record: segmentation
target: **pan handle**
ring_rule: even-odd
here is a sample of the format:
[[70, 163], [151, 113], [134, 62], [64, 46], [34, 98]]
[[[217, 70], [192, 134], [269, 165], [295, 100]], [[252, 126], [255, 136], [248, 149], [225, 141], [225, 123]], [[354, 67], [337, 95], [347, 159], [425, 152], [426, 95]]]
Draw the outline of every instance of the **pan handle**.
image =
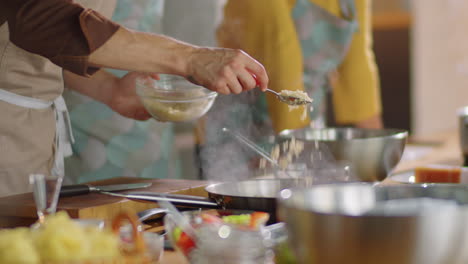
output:
[[173, 203], [175, 205], [184, 206], [188, 206], [206, 208], [220, 208], [220, 206], [210, 198], [196, 196], [161, 193], [153, 192], [127, 192], [124, 196], [128, 199], [136, 200], [151, 201], [151, 202], [166, 201]]

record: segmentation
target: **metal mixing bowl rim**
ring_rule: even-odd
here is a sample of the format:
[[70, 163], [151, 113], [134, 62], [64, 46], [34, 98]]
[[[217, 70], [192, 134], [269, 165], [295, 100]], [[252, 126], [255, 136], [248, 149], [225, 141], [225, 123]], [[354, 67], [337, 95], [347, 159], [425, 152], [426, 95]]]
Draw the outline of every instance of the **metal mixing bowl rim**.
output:
[[[174, 75], [166, 75], [169, 76], [165, 79], [157, 80], [151, 80], [152, 82], [161, 83], [168, 83], [173, 79], [182, 81], [191, 86], [187, 89], [182, 89], [178, 88], [174, 89], [161, 89], [155, 86], [150, 87], [144, 81], [148, 79], [148, 77], [140, 77], [136, 78], [135, 82], [136, 86], [136, 92], [139, 97], [146, 99], [152, 99], [161, 102], [171, 103], [176, 102], [192, 102], [202, 100], [212, 99], [216, 97], [218, 93], [210, 90], [200, 85], [195, 84], [190, 82], [184, 78], [180, 76]], [[154, 95], [150, 95], [143, 93], [141, 88], [145, 88], [150, 89], [153, 91], [164, 93], [173, 92], [184, 92], [189, 90], [193, 91], [200, 90], [205, 94], [193, 98], [187, 99], [176, 99], [178, 98], [168, 99], [162, 98], [163, 96]]]
[[[357, 182], [359, 183], [345, 183], [323, 184], [312, 186], [307, 188], [299, 187], [285, 189], [278, 193], [276, 200], [279, 208], [288, 208], [301, 211], [302, 212], [308, 212], [313, 213], [319, 215], [328, 216], [332, 216], [356, 218], [360, 217], [373, 218], [385, 217], [386, 218], [413, 218], [419, 216], [415, 214], [401, 215], [392, 215], [370, 214], [369, 215], [363, 214], [354, 214], [342, 212], [325, 212], [320, 210], [303, 207], [296, 204], [290, 200], [294, 192], [305, 192], [309, 191], [313, 189], [321, 188], [329, 186], [334, 186], [338, 187], [349, 186], [353, 187], [358, 186], [367, 186], [371, 188], [385, 188], [392, 189], [403, 188], [407, 189], [416, 188], [423, 188], [452, 187], [456, 187], [457, 190], [464, 190], [468, 191], [468, 185], [464, 185], [450, 184], [444, 185], [428, 183], [424, 183], [407, 185], [402, 186], [396, 185], [379, 185], [379, 183]], [[288, 197], [284, 197], [283, 191], [287, 190], [291, 193]], [[468, 208], [468, 203], [464, 204], [461, 204], [461, 207]]]
[[[388, 132], [389, 134], [384, 135], [370, 136], [372, 137], [352, 138], [348, 139], [344, 138], [332, 139], [317, 139], [317, 141], [326, 142], [336, 142], [351, 141], [349, 140], [356, 141], [372, 140], [374, 139], [391, 138], [402, 139], [408, 137], [408, 131], [403, 129], [386, 128], [384, 129], [366, 129], [362, 128], [344, 127], [327, 127], [329, 128], [312, 129], [310, 128], [308, 129], [320, 131], [335, 130], [339, 131], [343, 130], [366, 131], [371, 131]], [[284, 130], [279, 133], [279, 138], [291, 138], [291, 136], [284, 135], [288, 132], [291, 132], [305, 130], [304, 128], [301, 129], [290, 129]], [[294, 137], [298, 140], [315, 140], [313, 139], [305, 139], [298, 137]]]
[[215, 98], [218, 94], [215, 92], [209, 92], [208, 94], [204, 96], [191, 99], [169, 99], [171, 100], [165, 99], [161, 99], [160, 97], [154, 96], [143, 95], [139, 94], [140, 97], [146, 99], [150, 99], [155, 100], [159, 102], [170, 103], [182, 103], [187, 102], [187, 103], [199, 101], [204, 100], [210, 100]]
[[[276, 200], [278, 195], [279, 194], [271, 195], [264, 195], [252, 196], [248, 195], [236, 194], [214, 190], [217, 186], [222, 185], [226, 185], [230, 183], [235, 184], [239, 184], [260, 183], [265, 182], [263, 183], [271, 182], [273, 183], [283, 181], [287, 182], [288, 180], [293, 182], [298, 181], [307, 181], [307, 179], [293, 178], [273, 178], [271, 179], [249, 179], [240, 181], [226, 182], [214, 182], [209, 184], [204, 188], [210, 195], [217, 196], [227, 196], [235, 198], [259, 199], [266, 199], [270, 200], [271, 199]], [[290, 187], [286, 189], [291, 189]]]

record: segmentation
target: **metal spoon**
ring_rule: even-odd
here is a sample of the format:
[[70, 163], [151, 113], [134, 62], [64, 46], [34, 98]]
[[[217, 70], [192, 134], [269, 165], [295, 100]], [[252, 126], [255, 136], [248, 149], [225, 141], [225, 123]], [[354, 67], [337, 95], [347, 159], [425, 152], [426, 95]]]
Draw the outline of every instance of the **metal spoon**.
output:
[[248, 147], [252, 150], [260, 155], [273, 165], [274, 167], [279, 168], [277, 161], [272, 158], [268, 152], [267, 152], [262, 148], [239, 133], [231, 130], [225, 127], [221, 129], [223, 130], [222, 131], [229, 134], [243, 144]]
[[266, 89], [266, 91], [271, 93], [275, 94], [280, 101], [285, 103], [289, 105], [303, 105], [312, 103], [312, 101], [297, 97], [288, 95], [283, 95], [275, 91], [270, 89]]
[[237, 132], [231, 130], [225, 127], [221, 129], [223, 130], [222, 131], [229, 134], [235, 138], [237, 140], [252, 150], [260, 155], [266, 160], [273, 165], [274, 168], [278, 170], [282, 170], [282, 171], [286, 176], [291, 177], [291, 176], [287, 171], [282, 169], [279, 165], [277, 161], [272, 158], [271, 155], [262, 148], [244, 136]]
[[158, 214], [166, 214], [168, 211], [168, 209], [164, 208], [151, 208], [146, 210], [138, 212], [137, 215], [140, 221], [143, 222], [148, 219]]

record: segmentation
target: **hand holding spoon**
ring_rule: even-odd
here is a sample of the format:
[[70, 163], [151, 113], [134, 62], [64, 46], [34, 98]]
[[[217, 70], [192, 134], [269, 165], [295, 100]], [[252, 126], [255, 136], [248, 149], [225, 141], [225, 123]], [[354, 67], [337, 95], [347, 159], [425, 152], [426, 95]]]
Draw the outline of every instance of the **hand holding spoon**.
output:
[[[282, 90], [279, 93], [275, 91], [270, 89], [267, 89], [264, 91], [272, 93], [282, 102], [292, 106], [303, 105], [312, 103], [312, 99], [305, 92], [299, 91], [286, 90]], [[260, 84], [258, 80], [254, 74], [253, 77], [256, 81], [257, 87], [260, 87]]]

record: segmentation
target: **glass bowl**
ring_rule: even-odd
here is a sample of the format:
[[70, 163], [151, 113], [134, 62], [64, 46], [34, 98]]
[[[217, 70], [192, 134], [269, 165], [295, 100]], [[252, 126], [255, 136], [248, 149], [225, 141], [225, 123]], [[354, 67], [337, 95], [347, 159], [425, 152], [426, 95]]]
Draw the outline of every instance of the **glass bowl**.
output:
[[[196, 234], [196, 238], [191, 237], [179, 227], [171, 214], [166, 215], [164, 219], [164, 223], [168, 238], [175, 249], [180, 252], [192, 263], [264, 263], [266, 259], [268, 249], [264, 242], [263, 223], [256, 229], [248, 228], [241, 223], [244, 221], [242, 217], [226, 222], [218, 222], [219, 218], [212, 219], [205, 214], [220, 216], [243, 215], [253, 214], [253, 211], [235, 210], [213, 210], [203, 210], [187, 211], [183, 212], [184, 216], [195, 229]], [[215, 259], [220, 262], [212, 262]]]
[[[163, 254], [164, 248], [164, 237], [156, 233], [148, 232], [142, 232], [143, 237], [147, 250], [147, 256], [151, 259], [152, 263], [157, 263], [161, 258]], [[132, 231], [130, 226], [126, 226], [120, 230], [120, 237], [123, 243], [129, 244], [133, 244], [132, 235]]]
[[160, 80], [155, 80], [149, 77], [141, 78], [137, 78], [136, 83], [136, 91], [146, 109], [156, 120], [166, 122], [183, 122], [195, 120], [204, 115], [212, 106], [217, 95], [218, 94], [205, 88], [194, 84], [179, 76], [171, 75], [160, 75]]

